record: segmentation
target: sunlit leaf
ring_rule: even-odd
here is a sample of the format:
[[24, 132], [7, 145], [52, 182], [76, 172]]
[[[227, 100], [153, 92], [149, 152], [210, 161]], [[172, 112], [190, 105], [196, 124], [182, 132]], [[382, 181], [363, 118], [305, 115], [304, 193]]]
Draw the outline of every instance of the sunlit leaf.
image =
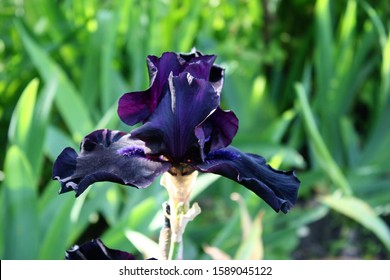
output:
[[39, 242], [39, 232], [37, 210], [37, 197], [36, 186], [33, 185], [34, 179], [32, 175], [31, 167], [23, 151], [17, 146], [13, 144], [7, 151], [4, 168], [5, 174], [5, 180], [3, 183], [4, 192], [2, 205], [4, 222], [6, 231], [4, 234], [4, 255], [5, 259], [36, 259], [38, 256]]
[[262, 221], [264, 213], [259, 213], [256, 217], [250, 227], [249, 233], [246, 237], [242, 242], [235, 255], [234, 259], [243, 260], [258, 260], [263, 259], [263, 254], [262, 231]]
[[19, 23], [17, 26], [27, 50], [34, 64], [40, 73], [43, 79], [47, 83], [49, 83], [56, 79], [57, 91], [55, 98], [55, 103], [65, 121], [72, 132], [74, 137], [79, 141], [92, 130], [93, 125], [85, 105], [80, 97], [78, 96], [77, 91], [74, 86], [60, 67], [49, 57], [45, 51], [41, 49], [27, 33], [22, 26]]
[[36, 101], [37, 94], [39, 83], [39, 79], [33, 79], [28, 85], [23, 92], [14, 111], [10, 124], [8, 136], [12, 144], [17, 144], [19, 147], [26, 148], [27, 144], [29, 140], [29, 135], [32, 124], [34, 109]]
[[338, 212], [344, 215], [349, 217], [362, 225], [374, 233], [383, 243], [390, 252], [390, 229], [386, 224], [374, 211], [366, 202], [358, 198], [350, 196], [344, 197], [337, 197], [333, 195], [329, 195], [320, 198], [320, 201], [327, 205]]
[[128, 239], [143, 255], [145, 259], [150, 258], [154, 258], [161, 259], [160, 253], [161, 254], [159, 246], [157, 243], [143, 234], [139, 232], [130, 230], [125, 230], [125, 234]]

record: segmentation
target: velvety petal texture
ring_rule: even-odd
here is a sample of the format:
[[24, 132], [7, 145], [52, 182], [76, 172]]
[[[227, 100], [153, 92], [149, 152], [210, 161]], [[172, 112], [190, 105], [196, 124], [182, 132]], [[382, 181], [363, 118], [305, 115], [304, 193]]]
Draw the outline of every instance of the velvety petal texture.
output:
[[232, 111], [225, 111], [220, 108], [220, 101], [224, 78], [224, 69], [214, 64], [216, 55], [205, 55], [195, 49], [188, 54], [169, 52], [163, 53], [161, 57], [148, 56], [147, 63], [151, 86], [147, 90], [125, 93], [120, 99], [118, 105], [118, 115], [123, 122], [129, 125], [142, 124], [129, 134], [105, 129], [96, 131], [85, 137], [78, 153], [72, 148], [65, 148], [55, 161], [53, 169], [53, 178], [60, 181], [61, 187], [60, 193], [75, 191], [77, 196], [84, 192], [87, 187], [97, 181], [110, 181], [141, 188], [149, 186], [157, 176], [168, 171], [174, 174], [173, 170], [178, 167], [219, 174], [237, 182], [252, 191], [267, 202], [275, 211], [287, 213], [295, 204], [300, 183], [293, 171], [281, 171], [271, 168], [261, 156], [244, 153], [230, 146], [238, 130], [238, 119]]
[[150, 80], [150, 86], [146, 91], [131, 92], [124, 94], [120, 99], [118, 105], [118, 114], [122, 121], [130, 126], [140, 122], [145, 122], [155, 110], [166, 92], [168, 85], [168, 79], [170, 75], [177, 76], [183, 73], [188, 73], [192, 76], [198, 79], [203, 79], [209, 81], [219, 95], [222, 89], [223, 81], [224, 69], [218, 66], [213, 64], [216, 58], [214, 55], [204, 55], [198, 51], [194, 50], [190, 53], [186, 54], [182, 53], [166, 52], [159, 58], [155, 56], [148, 56], [147, 63]]
[[79, 246], [75, 244], [71, 249], [66, 251], [65, 255], [65, 259], [70, 260], [135, 260], [135, 257], [130, 253], [106, 247], [100, 239], [94, 239]]
[[[220, 98], [218, 94], [207, 80], [199, 79], [195, 78], [188, 73], [183, 73], [178, 76], [171, 75], [168, 79], [169, 87], [167, 91], [151, 118], [142, 126], [132, 131], [132, 136], [145, 142], [147, 146], [157, 147], [160, 149], [152, 151], [155, 155], [157, 153], [163, 155], [174, 163], [184, 162], [193, 155], [193, 150], [197, 149], [199, 155], [198, 140], [195, 135], [195, 128], [216, 110], [219, 104]], [[155, 142], [164, 144], [159, 147], [155, 145]]]
[[197, 125], [194, 131], [201, 149], [202, 153], [202, 159], [204, 159], [204, 154], [226, 147], [231, 144], [232, 140], [236, 134], [238, 129], [238, 119], [235, 114], [231, 111], [225, 111], [218, 107], [210, 116], [201, 123]]
[[257, 155], [244, 153], [233, 147], [229, 147], [212, 152], [206, 156], [205, 161], [194, 166], [198, 170], [202, 172], [209, 172], [221, 175], [237, 182], [241, 184], [255, 193], [271, 206], [277, 212], [281, 211], [287, 213], [295, 204], [300, 183], [298, 179], [292, 171], [282, 171], [276, 170], [268, 165], [263, 157]]
[[98, 130], [85, 137], [81, 144], [81, 150], [79, 154], [72, 148], [65, 148], [55, 161], [53, 168], [53, 179], [59, 180], [61, 184], [61, 188], [60, 193], [75, 191], [77, 196], [84, 192], [88, 186], [96, 182], [103, 181], [108, 181], [115, 182], [140, 188], [144, 188], [150, 185], [156, 177], [165, 172], [171, 167], [170, 163], [153, 160], [149, 159], [144, 152], [145, 146], [142, 141], [132, 139], [130, 135], [119, 131], [105, 130]]

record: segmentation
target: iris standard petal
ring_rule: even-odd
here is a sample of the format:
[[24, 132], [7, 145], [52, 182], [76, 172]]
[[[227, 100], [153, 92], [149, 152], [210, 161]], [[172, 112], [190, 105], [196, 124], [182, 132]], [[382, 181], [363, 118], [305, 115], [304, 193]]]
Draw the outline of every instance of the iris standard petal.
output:
[[88, 186], [96, 182], [103, 181], [109, 181], [132, 186], [139, 188], [144, 188], [150, 185], [156, 177], [168, 170], [170, 167], [170, 163], [151, 160], [147, 158], [144, 151], [145, 147], [142, 141], [132, 139], [129, 134], [121, 132], [104, 129], [105, 130], [98, 130], [85, 137], [81, 144], [81, 151], [78, 155], [72, 148], [65, 148], [55, 161], [53, 168], [53, 179], [59, 180], [61, 184], [60, 194], [74, 190], [77, 196], [84, 192]]
[[254, 192], [266, 202], [277, 212], [281, 211], [287, 213], [295, 204], [300, 183], [293, 171], [281, 171], [273, 169], [268, 165], [263, 157], [257, 155], [244, 153], [233, 147], [229, 147], [209, 153], [204, 162], [193, 167], [202, 172], [209, 172], [221, 175], [233, 180], [243, 185]]
[[231, 144], [232, 140], [236, 134], [238, 129], [238, 119], [235, 114], [231, 111], [225, 111], [218, 107], [205, 121], [198, 125], [195, 129], [195, 134], [198, 139], [200, 145], [205, 154], [218, 149], [224, 148]]
[[119, 99], [117, 112], [121, 120], [128, 125], [132, 126], [147, 119], [150, 116], [151, 112], [149, 104], [151, 99], [150, 89], [146, 89], [148, 90], [135, 92], [126, 93]]
[[200, 79], [205, 79], [209, 81], [213, 86], [215, 90], [218, 94], [221, 94], [224, 78], [224, 68], [214, 64], [216, 57], [215, 55], [205, 55], [199, 51], [193, 49], [191, 53], [187, 54], [181, 53], [179, 56], [188, 62], [186, 67], [183, 72], [189, 72], [193, 76]]
[[[183, 73], [178, 76], [170, 76], [168, 93], [164, 96], [156, 110], [151, 117], [145, 124], [131, 132], [132, 136], [145, 142], [147, 147], [158, 147], [162, 150], [156, 150], [151, 153], [162, 154], [174, 162], [184, 162], [190, 150], [199, 147], [197, 139], [195, 136], [195, 127], [201, 123], [212, 114], [219, 104], [219, 95], [208, 81], [194, 78], [188, 73]], [[199, 148], [197, 149], [199, 154]]]
[[168, 82], [168, 78], [171, 72], [178, 74], [183, 67], [179, 61], [177, 53], [170, 52], [166, 52], [159, 58], [155, 56], [148, 56], [147, 63], [150, 80], [150, 86], [147, 90], [143, 91], [125, 93], [119, 100], [118, 105], [118, 114], [123, 122], [131, 126], [139, 122], [143, 122], [153, 113], [162, 97]]
[[66, 251], [65, 255], [65, 259], [70, 260], [135, 260], [135, 257], [130, 253], [106, 247], [100, 239], [94, 239], [79, 246], [75, 244], [71, 249]]
[[118, 114], [122, 121], [130, 126], [140, 122], [145, 122], [148, 117], [154, 112], [163, 96], [166, 92], [166, 87], [168, 87], [168, 78], [170, 74], [177, 76], [182, 73], [186, 72], [191, 74], [194, 78], [209, 80], [216, 91], [220, 94], [222, 87], [224, 69], [218, 66], [213, 64], [216, 58], [216, 55], [205, 55], [195, 50], [189, 54], [169, 52], [163, 53], [161, 57], [152, 56], [148, 56], [147, 63], [150, 80], [150, 86], [147, 90], [134, 92], [125, 93], [120, 99], [118, 105]]

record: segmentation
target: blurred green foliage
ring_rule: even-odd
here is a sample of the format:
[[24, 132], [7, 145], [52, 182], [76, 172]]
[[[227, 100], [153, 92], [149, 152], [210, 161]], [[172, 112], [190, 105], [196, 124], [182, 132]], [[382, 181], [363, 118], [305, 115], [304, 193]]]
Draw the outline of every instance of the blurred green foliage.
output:
[[[221, 107], [234, 110], [240, 120], [240, 128], [233, 144], [243, 150], [265, 156], [275, 168], [295, 169], [302, 183], [296, 207], [286, 215], [275, 213], [256, 196], [233, 182], [210, 174], [201, 176], [193, 197], [201, 206], [202, 214], [188, 226], [185, 235], [185, 257], [191, 259], [207, 259], [223, 255], [243, 259], [262, 256], [266, 259], [360, 258], [367, 259], [390, 258], [390, 169], [388, 163], [390, 156], [390, 97], [390, 5], [388, 1], [276, 0], [163, 0], [159, 1], [39, 0], [20, 1], [2, 0], [0, 4], [0, 184], [1, 215], [0, 222], [0, 259], [63, 259], [65, 250], [75, 244], [99, 237], [110, 247], [130, 251], [146, 251], [145, 246], [156, 243], [163, 220], [161, 205], [167, 198], [158, 181], [144, 191], [109, 183], [98, 183], [76, 200], [72, 194], [58, 195], [59, 183], [50, 180], [52, 163], [65, 146], [77, 148], [83, 136], [98, 128], [131, 130], [119, 121], [116, 112], [118, 98], [125, 92], [144, 89], [149, 85], [145, 59], [148, 54], [160, 55], [165, 51], [187, 52], [194, 46], [203, 52], [218, 54], [217, 62], [227, 69]], [[241, 198], [236, 202], [229, 199], [232, 192], [238, 192]]]

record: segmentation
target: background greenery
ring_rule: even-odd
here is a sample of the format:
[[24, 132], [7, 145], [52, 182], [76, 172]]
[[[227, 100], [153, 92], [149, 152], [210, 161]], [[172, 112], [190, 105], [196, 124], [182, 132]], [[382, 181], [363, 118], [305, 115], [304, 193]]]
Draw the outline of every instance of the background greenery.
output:
[[141, 258], [152, 255], [163, 222], [161, 204], [168, 197], [158, 181], [144, 191], [108, 183], [98, 183], [77, 200], [71, 193], [58, 196], [59, 183], [51, 180], [51, 164], [65, 146], [77, 148], [83, 136], [98, 128], [118, 129], [128, 132], [131, 128], [120, 123], [116, 111], [118, 98], [125, 92], [144, 89], [149, 85], [145, 60], [148, 53], [160, 56], [163, 51], [189, 52], [193, 46], [206, 53], [218, 54], [217, 63], [227, 68], [222, 100], [222, 108], [234, 110], [240, 120], [240, 128], [233, 144], [243, 150], [264, 155], [275, 168], [295, 169], [302, 183], [296, 207], [286, 215], [276, 213], [255, 195], [229, 180], [212, 175], [202, 175], [192, 198], [201, 205], [202, 214], [186, 228], [185, 257], [189, 259], [231, 258], [300, 259], [345, 258], [381, 259], [390, 257], [390, 148], [390, 5], [389, 1], [275, 0], [214, 0], [210, 1], [170, 0], [153, 1], [51, 0], [0, 0], [0, 7], [0, 185], [0, 259], [62, 259], [67, 248], [99, 236], [110, 247], [134, 252], [141, 251]]

